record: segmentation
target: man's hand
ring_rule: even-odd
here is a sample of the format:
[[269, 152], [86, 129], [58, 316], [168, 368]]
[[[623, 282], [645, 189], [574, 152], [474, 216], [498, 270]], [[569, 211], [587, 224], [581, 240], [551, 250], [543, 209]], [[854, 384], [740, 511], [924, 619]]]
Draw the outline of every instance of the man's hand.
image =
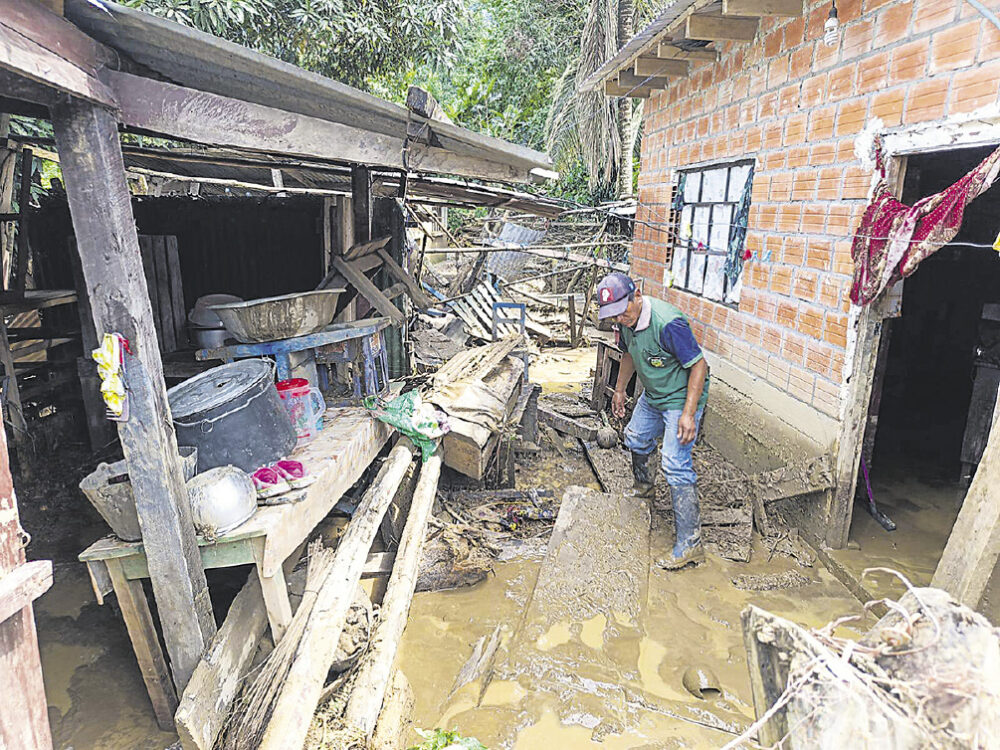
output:
[[683, 444], [688, 444], [694, 440], [696, 433], [696, 423], [694, 417], [685, 412], [679, 417], [678, 425], [677, 438]]
[[626, 396], [625, 392], [616, 390], [613, 394], [611, 405], [612, 414], [619, 419], [625, 418], [625, 404]]

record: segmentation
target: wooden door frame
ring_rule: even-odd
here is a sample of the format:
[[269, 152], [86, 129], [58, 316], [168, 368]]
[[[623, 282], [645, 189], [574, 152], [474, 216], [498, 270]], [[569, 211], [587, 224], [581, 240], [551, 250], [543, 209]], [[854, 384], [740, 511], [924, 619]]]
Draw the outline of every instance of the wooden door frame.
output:
[[[851, 525], [858, 474], [868, 410], [871, 402], [877, 356], [885, 319], [899, 316], [895, 310], [901, 295], [901, 286], [892, 294], [884, 293], [868, 305], [859, 309], [852, 306], [849, 319], [849, 341], [847, 359], [850, 374], [841, 408], [841, 422], [836, 446], [835, 483], [830, 500], [830, 511], [825, 540], [827, 546], [838, 550], [846, 546]], [[901, 199], [908, 156], [1000, 144], [1000, 111], [993, 108], [955, 117], [942, 122], [920, 124], [884, 133], [883, 142], [887, 181], [897, 198]]]

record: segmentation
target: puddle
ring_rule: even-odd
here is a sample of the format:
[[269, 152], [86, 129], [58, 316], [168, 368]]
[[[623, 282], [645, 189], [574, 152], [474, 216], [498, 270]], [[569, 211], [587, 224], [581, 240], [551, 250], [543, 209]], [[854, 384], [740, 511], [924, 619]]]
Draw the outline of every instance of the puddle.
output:
[[[503, 660], [537, 577], [538, 560], [496, 564], [494, 575], [472, 588], [416, 595], [398, 659], [416, 694], [415, 727], [455, 729], [477, 738], [492, 750], [535, 750], [539, 748], [718, 748], [753, 721], [753, 707], [740, 621], [741, 610], [750, 602], [808, 626], [818, 626], [845, 614], [859, 614], [862, 606], [825, 570], [800, 568], [786, 557], [767, 561], [767, 553], [757, 542], [750, 564], [735, 563], [710, 555], [707, 564], [674, 574], [651, 567], [645, 608], [638, 622], [627, 612], [611, 611], [578, 623], [556, 622], [529, 644], [554, 665], [571, 664], [571, 674], [538, 681], [524, 673], [490, 685], [478, 705], [475, 698], [481, 686], [467, 686], [449, 698], [454, 678], [472, 651], [475, 642], [500, 623], [508, 623], [508, 636], [497, 657]], [[550, 451], [518, 467], [518, 487], [552, 487], [559, 495], [569, 483], [600, 488], [583, 455], [569, 450], [565, 457]], [[593, 375], [594, 349], [545, 353], [532, 368], [532, 379], [548, 391], [572, 392]], [[813, 582], [793, 591], [748, 592], [736, 589], [729, 579], [738, 575], [779, 573], [792, 569], [802, 570]], [[698, 699], [683, 689], [683, 673], [691, 666], [707, 668], [718, 677], [721, 693], [710, 701]], [[650, 560], [664, 555], [671, 540], [656, 522], [651, 537]], [[577, 697], [560, 700], [540, 683], [562, 685]], [[617, 672], [617, 683], [608, 684], [609, 667]], [[433, 624], [440, 620], [449, 623], [447, 629]]]

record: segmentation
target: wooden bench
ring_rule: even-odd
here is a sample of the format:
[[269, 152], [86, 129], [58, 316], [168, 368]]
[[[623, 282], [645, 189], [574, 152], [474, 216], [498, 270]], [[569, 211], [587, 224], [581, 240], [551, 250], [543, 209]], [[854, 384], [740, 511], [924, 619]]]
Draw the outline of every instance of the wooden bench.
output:
[[[329, 409], [324, 418], [324, 428], [315, 439], [295, 449], [291, 457], [301, 461], [316, 478], [302, 501], [291, 504], [259, 507], [251, 518], [232, 531], [214, 540], [198, 539], [203, 564], [206, 569], [253, 564], [256, 568], [273, 637], [276, 643], [290, 622], [292, 613], [282, 565], [307, 539], [313, 530], [373, 461], [393, 432], [392, 428], [370, 417], [363, 408]], [[78, 556], [86, 563], [98, 602], [102, 604], [106, 593], [115, 592], [158, 722], [163, 726], [172, 726], [177, 700], [141, 582], [149, 574], [142, 542], [124, 542], [113, 535], [97, 541]], [[370, 574], [374, 575], [387, 567], [381, 556], [373, 554], [369, 562]]]

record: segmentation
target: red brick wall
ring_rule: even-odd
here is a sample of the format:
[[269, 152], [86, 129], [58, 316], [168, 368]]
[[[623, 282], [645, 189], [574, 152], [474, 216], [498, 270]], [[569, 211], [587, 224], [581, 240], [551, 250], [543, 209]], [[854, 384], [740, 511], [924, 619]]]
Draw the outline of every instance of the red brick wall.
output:
[[[692, 63], [691, 74], [647, 99], [632, 271], [645, 280], [645, 289], [680, 306], [689, 316], [703, 346], [829, 415], [837, 416], [846, 342], [851, 236], [863, 210], [871, 176], [854, 157], [854, 140], [869, 119], [880, 117], [887, 128], [944, 118], [997, 102], [1000, 79], [1000, 32], [963, 0], [839, 0], [840, 31], [838, 46], [828, 47], [821, 42], [830, 2], [809, 3], [803, 18], [762, 18], [755, 42], [717, 44], [722, 54], [717, 63]], [[676, 289], [663, 290], [663, 269], [669, 264], [670, 240], [664, 226], [675, 170], [715, 160], [757, 157], [746, 243], [755, 256], [744, 265], [742, 297], [737, 310]], [[996, 9], [998, 0], [984, 3]]]

